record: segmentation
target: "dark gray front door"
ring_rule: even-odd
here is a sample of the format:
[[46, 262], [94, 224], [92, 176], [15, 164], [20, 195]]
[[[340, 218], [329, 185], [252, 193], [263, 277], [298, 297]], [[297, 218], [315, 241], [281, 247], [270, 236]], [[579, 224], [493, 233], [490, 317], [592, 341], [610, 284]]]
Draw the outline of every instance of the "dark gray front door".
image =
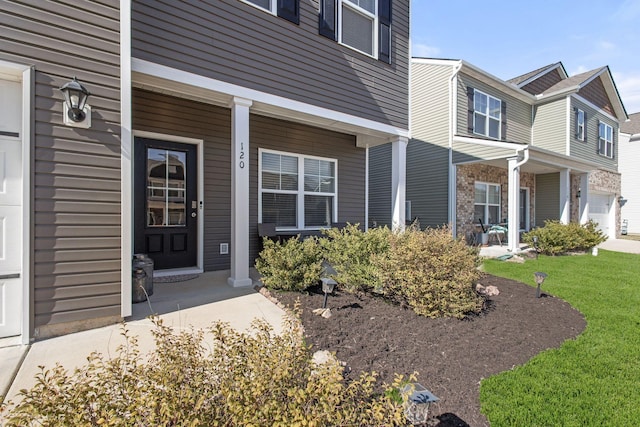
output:
[[154, 260], [154, 268], [158, 270], [162, 269], [192, 267], [197, 266], [197, 216], [198, 212], [197, 189], [197, 153], [195, 145], [169, 142], [143, 138], [135, 138], [134, 149], [135, 162], [134, 179], [134, 253], [147, 253]]

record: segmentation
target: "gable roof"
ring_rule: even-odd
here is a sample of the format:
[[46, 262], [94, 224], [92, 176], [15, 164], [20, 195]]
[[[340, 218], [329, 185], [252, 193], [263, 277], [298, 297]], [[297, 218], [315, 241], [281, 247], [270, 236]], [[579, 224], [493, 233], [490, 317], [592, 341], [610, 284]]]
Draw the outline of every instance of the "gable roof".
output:
[[563, 78], [567, 78], [568, 76], [562, 62], [556, 62], [516, 77], [515, 77], [506, 81], [519, 87], [524, 86], [532, 81], [537, 79], [546, 74], [558, 68], [558, 71]]
[[621, 132], [633, 135], [640, 134], [640, 112], [629, 115], [629, 121], [621, 123], [620, 128], [620, 132]]
[[535, 96], [539, 100], [548, 100], [569, 95], [578, 92], [594, 80], [600, 78], [613, 108], [616, 117], [621, 124], [628, 120], [628, 116], [608, 66], [604, 66], [599, 68], [575, 75], [567, 78], [550, 87], [541, 94]]

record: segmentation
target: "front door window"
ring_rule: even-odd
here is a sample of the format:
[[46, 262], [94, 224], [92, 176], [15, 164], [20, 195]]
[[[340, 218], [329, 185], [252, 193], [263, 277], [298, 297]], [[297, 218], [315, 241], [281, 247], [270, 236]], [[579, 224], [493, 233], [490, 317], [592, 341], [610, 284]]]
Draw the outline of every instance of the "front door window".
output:
[[147, 153], [147, 226], [151, 227], [174, 226], [186, 226], [186, 204], [185, 200], [186, 178], [186, 152], [153, 148], [148, 148]]

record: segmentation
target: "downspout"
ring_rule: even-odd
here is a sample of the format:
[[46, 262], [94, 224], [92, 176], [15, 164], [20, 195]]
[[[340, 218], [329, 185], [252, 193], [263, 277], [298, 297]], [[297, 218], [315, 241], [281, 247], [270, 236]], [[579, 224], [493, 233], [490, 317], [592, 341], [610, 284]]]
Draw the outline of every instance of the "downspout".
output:
[[457, 76], [462, 66], [462, 60], [454, 68], [450, 79], [449, 102], [450, 107], [449, 122], [449, 132], [448, 168], [448, 222], [450, 226], [453, 237], [457, 237], [457, 214], [456, 210], [457, 206], [457, 194], [456, 190], [457, 184], [457, 179], [456, 168], [453, 164], [453, 137], [455, 133], [457, 124], [456, 114], [457, 102], [457, 87], [455, 85], [457, 81]]
[[[519, 196], [520, 184], [519, 168], [529, 161], [529, 146], [527, 145], [515, 150], [515, 157], [509, 160], [509, 182], [508, 205], [508, 249], [514, 253], [519, 250]], [[523, 152], [523, 160], [517, 161], [520, 152]]]

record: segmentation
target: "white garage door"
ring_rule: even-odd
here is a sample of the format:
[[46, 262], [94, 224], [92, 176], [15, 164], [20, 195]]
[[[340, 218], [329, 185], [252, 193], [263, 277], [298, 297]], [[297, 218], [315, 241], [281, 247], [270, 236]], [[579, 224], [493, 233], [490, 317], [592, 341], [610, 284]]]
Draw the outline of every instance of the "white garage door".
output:
[[597, 194], [589, 194], [589, 218], [598, 224], [598, 229], [602, 231], [605, 235], [609, 236], [610, 228], [611, 213], [610, 202], [613, 198], [609, 195]]
[[0, 337], [19, 335], [21, 331], [22, 303], [22, 288], [23, 280], [21, 268], [22, 247], [22, 145], [20, 133], [21, 125], [21, 83], [0, 80], [0, 98], [2, 102], [0, 109]]

